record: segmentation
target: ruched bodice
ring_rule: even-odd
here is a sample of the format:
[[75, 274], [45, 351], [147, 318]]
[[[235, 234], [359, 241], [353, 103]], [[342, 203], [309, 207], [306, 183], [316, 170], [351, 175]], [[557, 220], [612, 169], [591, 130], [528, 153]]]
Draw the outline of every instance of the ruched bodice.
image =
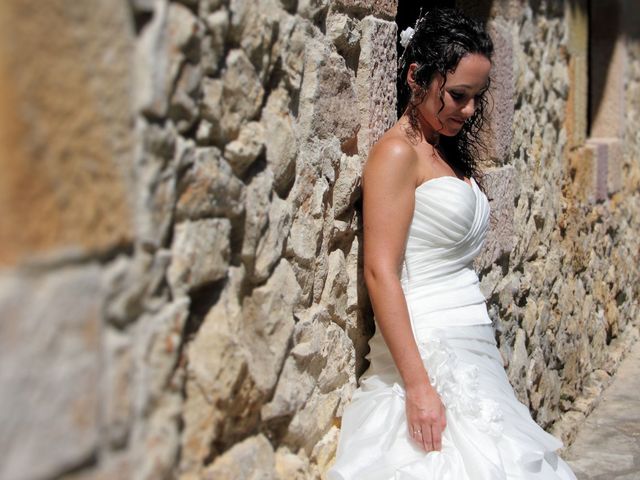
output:
[[429, 180], [418, 187], [415, 193], [415, 208], [407, 239], [401, 281], [414, 327], [427, 326], [444, 326], [482, 324], [491, 323], [486, 311], [484, 295], [480, 292], [478, 278], [472, 267], [473, 260], [481, 250], [489, 221], [490, 210], [487, 198], [473, 179], [470, 184], [455, 177], [445, 176]]

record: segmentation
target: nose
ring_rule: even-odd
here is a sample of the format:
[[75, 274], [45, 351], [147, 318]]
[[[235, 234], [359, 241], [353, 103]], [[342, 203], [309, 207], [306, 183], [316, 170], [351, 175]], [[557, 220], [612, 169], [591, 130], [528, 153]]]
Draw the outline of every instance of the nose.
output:
[[464, 106], [461, 111], [462, 114], [465, 118], [466, 119], [471, 117], [475, 112], [475, 108], [476, 103], [475, 102], [475, 98], [470, 98], [469, 100]]

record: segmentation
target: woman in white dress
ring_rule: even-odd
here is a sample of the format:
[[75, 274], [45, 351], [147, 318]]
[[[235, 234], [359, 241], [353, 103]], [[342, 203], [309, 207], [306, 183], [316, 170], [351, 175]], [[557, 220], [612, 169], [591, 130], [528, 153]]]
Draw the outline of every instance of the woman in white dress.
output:
[[491, 68], [492, 42], [482, 26], [454, 10], [434, 10], [422, 15], [415, 27], [400, 34], [405, 50], [400, 62], [400, 78], [406, 81], [407, 107], [400, 119], [371, 149], [363, 175], [364, 251], [365, 278], [378, 328], [370, 343], [369, 366], [344, 413], [336, 462], [327, 475], [330, 480], [455, 480], [576, 479], [568, 466], [554, 452], [563, 444], [540, 428], [517, 399], [506, 375], [472, 262], [481, 249], [489, 219], [489, 203], [481, 188], [481, 174], [477, 165], [477, 150]]

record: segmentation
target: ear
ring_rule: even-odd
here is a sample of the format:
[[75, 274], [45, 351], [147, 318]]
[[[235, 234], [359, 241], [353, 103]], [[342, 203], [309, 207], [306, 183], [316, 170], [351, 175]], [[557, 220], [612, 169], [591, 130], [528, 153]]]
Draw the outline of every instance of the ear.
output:
[[418, 64], [414, 62], [410, 64], [407, 73], [407, 83], [411, 91], [414, 92], [419, 87], [415, 79], [415, 72], [418, 68]]

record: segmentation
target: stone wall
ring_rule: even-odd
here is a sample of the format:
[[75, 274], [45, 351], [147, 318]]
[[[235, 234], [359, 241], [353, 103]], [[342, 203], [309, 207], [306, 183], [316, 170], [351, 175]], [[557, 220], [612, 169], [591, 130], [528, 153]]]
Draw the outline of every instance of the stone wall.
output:
[[[333, 460], [342, 412], [365, 366], [364, 357], [374, 325], [362, 278], [360, 174], [369, 146], [395, 119], [396, 0], [122, 0], [85, 2], [12, 0], [0, 3], [0, 100], [0, 162], [6, 175], [0, 176], [0, 391], [0, 478], [134, 479], [318, 478]], [[492, 229], [477, 265], [510, 377], [518, 395], [542, 425], [569, 440], [637, 334], [638, 239], [640, 203], [640, 37], [630, 22], [632, 2], [623, 2], [611, 77], [621, 82], [626, 99], [611, 108], [615, 84], [598, 99], [588, 99], [587, 1], [499, 2], [457, 2], [464, 9], [487, 19], [497, 47], [486, 185], [493, 209]], [[599, 133], [587, 116], [601, 106], [619, 130]]]

